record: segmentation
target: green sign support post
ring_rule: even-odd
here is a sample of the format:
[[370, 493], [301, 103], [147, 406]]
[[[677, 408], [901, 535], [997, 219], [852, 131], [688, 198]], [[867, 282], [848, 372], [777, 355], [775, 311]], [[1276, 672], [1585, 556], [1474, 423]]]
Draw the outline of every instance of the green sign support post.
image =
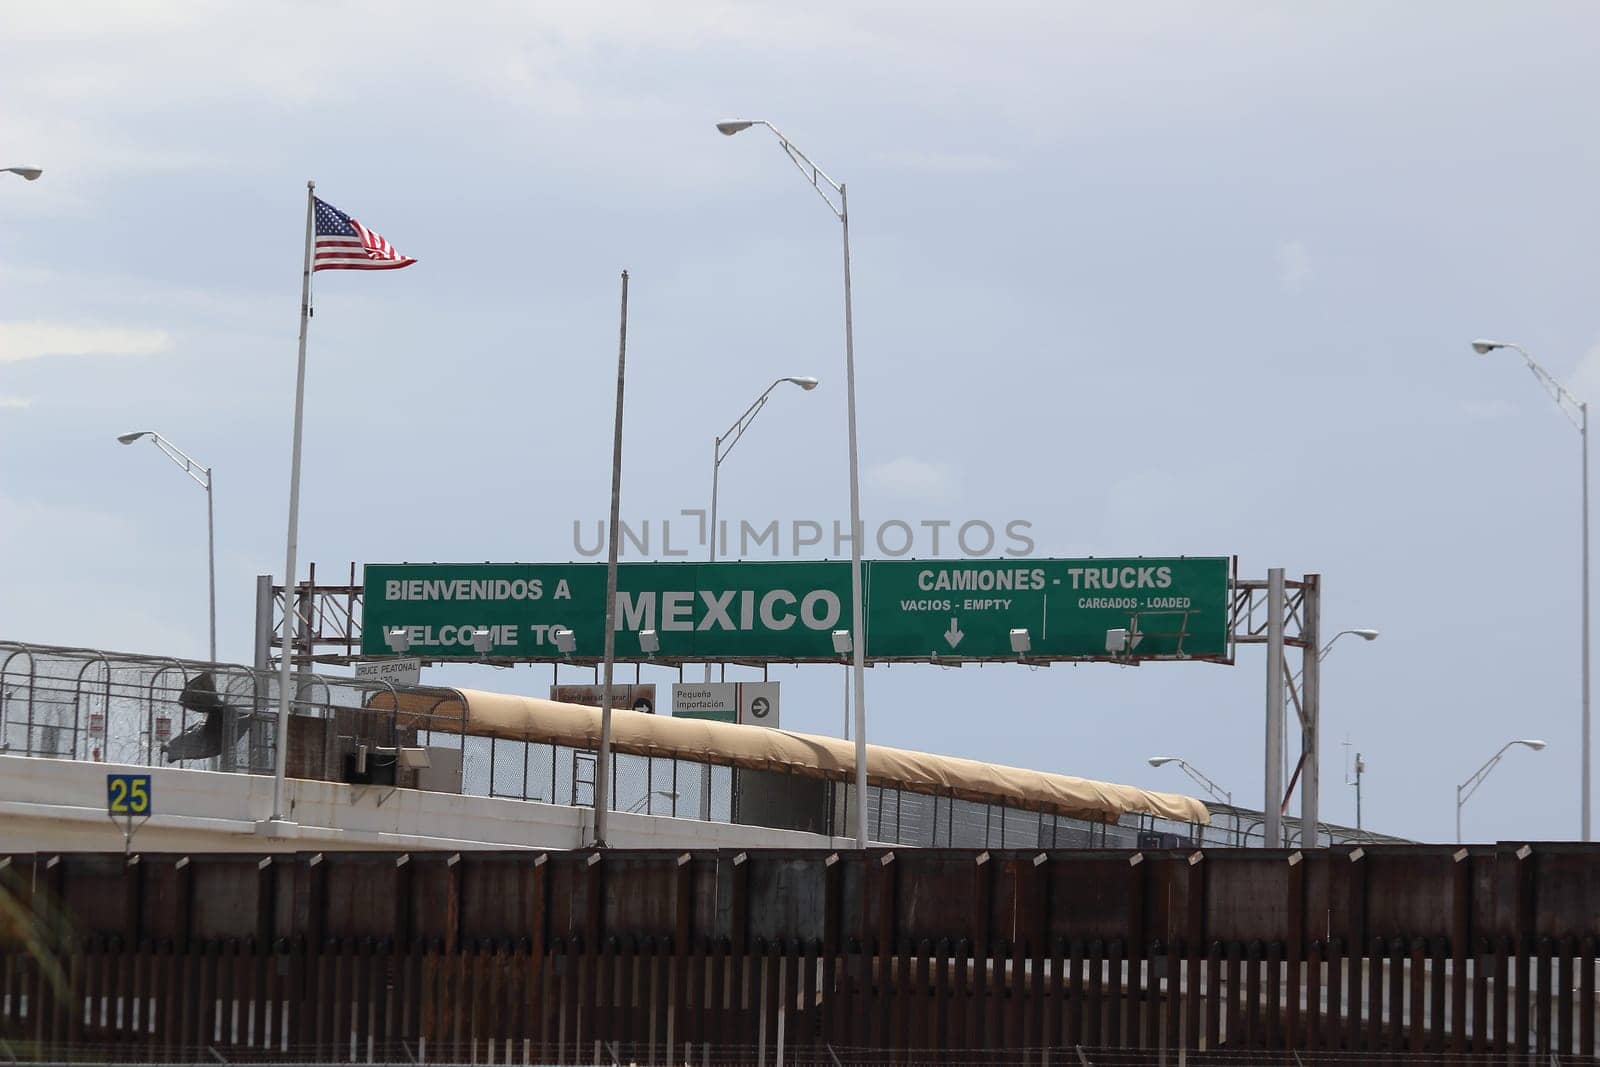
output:
[[[1229, 662], [1230, 559], [1226, 557], [1109, 559], [883, 560], [865, 563], [867, 658], [874, 661], [993, 661], [1019, 658], [1013, 631], [1026, 631], [1028, 661], [1198, 659]], [[404, 653], [421, 659], [596, 660], [603, 654], [605, 565], [596, 563], [369, 565], [365, 568], [362, 653], [369, 657]], [[622, 660], [790, 662], [840, 662], [832, 631], [849, 629], [849, 564], [844, 561], [729, 561], [713, 563], [644, 562], [619, 565], [616, 624], [616, 654]], [[556, 630], [571, 629], [575, 647], [564, 655], [554, 641]], [[651, 654], [641, 650], [640, 633], [653, 630], [658, 646]], [[474, 632], [489, 631], [488, 653], [475, 648]], [[1120, 649], [1107, 644], [1113, 630], [1125, 633]]]

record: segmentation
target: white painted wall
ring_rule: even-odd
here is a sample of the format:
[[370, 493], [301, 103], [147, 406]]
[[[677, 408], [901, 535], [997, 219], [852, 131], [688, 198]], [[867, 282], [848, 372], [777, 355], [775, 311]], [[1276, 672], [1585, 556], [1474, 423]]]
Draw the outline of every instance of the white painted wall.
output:
[[[119, 851], [124, 847], [122, 819], [114, 824], [105, 811], [107, 773], [149, 773], [155, 814], [136, 829], [132, 847], [143, 852], [290, 851], [313, 849], [572, 849], [589, 843], [593, 810], [533, 802], [290, 779], [286, 783], [289, 824], [276, 834], [263, 827], [271, 814], [272, 778], [169, 767], [148, 767], [0, 755], [0, 851]], [[791, 831], [615, 812], [610, 816], [610, 846], [620, 848], [849, 848], [854, 840]]]

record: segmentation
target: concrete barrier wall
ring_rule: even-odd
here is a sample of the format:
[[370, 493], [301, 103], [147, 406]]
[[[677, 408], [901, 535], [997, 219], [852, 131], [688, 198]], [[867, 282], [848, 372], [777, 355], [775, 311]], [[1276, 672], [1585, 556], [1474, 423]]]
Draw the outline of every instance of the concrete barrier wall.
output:
[[[286, 782], [287, 819], [283, 825], [266, 825], [272, 806], [272, 779], [264, 776], [0, 755], [0, 851], [123, 850], [123, 819], [114, 823], [106, 813], [107, 773], [150, 774], [155, 815], [135, 829], [133, 849], [146, 852], [299, 851], [310, 849], [566, 849], [582, 847], [592, 840], [592, 809], [534, 802], [291, 779]], [[851, 843], [809, 833], [613, 812], [609, 843], [618, 848], [827, 848]]]

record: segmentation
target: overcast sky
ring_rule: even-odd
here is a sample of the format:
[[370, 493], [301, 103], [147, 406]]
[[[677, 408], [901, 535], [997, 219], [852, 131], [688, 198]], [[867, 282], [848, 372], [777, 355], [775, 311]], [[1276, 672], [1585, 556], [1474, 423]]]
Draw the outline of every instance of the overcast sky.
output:
[[[823, 387], [776, 397], [722, 473], [728, 518], [847, 518], [839, 229], [762, 130], [722, 139], [715, 120], [766, 116], [851, 189], [864, 517], [1030, 521], [1040, 555], [1237, 554], [1244, 575], [1321, 573], [1325, 630], [1380, 628], [1379, 642], [1343, 641], [1324, 666], [1324, 815], [1354, 821], [1341, 741], [1364, 753], [1369, 828], [1448, 841], [1457, 784], [1511, 737], [1545, 737], [1546, 752], [1514, 751], [1466, 809], [1469, 838], [1576, 838], [1579, 734], [1579, 437], [1511, 353], [1476, 358], [1467, 343], [1483, 334], [1520, 342], [1580, 395], [1600, 395], [1600, 155], [1594, 135], [1599, 11], [1587, 4], [1234, 5], [759, 3], [189, 4], [8, 4], [0, 14], [0, 166], [36, 162], [44, 178], [0, 181], [0, 628], [4, 638], [199, 657], [206, 651], [204, 495], [150, 447], [119, 448], [115, 433], [153, 427], [215, 468], [221, 657], [249, 660], [254, 575], [282, 574], [305, 182], [420, 262], [399, 273], [318, 275], [307, 400], [301, 558], [336, 576], [354, 562], [570, 560], [573, 524], [607, 508], [619, 269], [633, 274], [623, 514], [637, 521], [707, 504], [711, 439], [775, 376], [812, 373]], [[1144, 763], [1157, 750], [1187, 757], [1251, 806], [1262, 800], [1263, 655], [1245, 648], [1237, 666], [876, 668], [867, 677], [873, 740], [1178, 791], [1187, 780]], [[837, 732], [841, 670], [782, 667], [784, 726]], [[549, 668], [439, 673], [462, 684], [542, 693]]]

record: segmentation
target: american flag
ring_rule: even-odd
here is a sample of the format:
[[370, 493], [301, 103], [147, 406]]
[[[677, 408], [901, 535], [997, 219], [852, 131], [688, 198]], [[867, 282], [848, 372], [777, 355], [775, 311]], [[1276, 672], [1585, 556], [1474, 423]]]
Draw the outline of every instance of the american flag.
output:
[[399, 254], [387, 240], [318, 197], [315, 201], [315, 235], [313, 271], [328, 269], [359, 270], [377, 270], [400, 269], [417, 261]]

